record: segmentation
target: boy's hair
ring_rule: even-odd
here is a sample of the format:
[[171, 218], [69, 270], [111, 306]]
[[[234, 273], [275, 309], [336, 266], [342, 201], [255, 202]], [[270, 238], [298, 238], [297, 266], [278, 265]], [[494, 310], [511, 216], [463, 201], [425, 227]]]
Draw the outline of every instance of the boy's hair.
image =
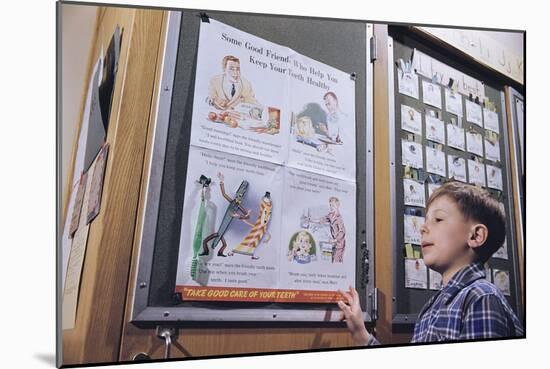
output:
[[503, 245], [505, 239], [506, 229], [505, 214], [499, 202], [490, 195], [487, 191], [473, 185], [463, 183], [455, 181], [449, 181], [434, 191], [428, 200], [426, 207], [426, 213], [432, 203], [439, 197], [446, 196], [452, 199], [457, 205], [460, 211], [466, 220], [471, 220], [479, 222], [485, 225], [488, 229], [488, 237], [484, 244], [480, 247], [474, 249], [477, 255], [477, 261], [484, 263]]

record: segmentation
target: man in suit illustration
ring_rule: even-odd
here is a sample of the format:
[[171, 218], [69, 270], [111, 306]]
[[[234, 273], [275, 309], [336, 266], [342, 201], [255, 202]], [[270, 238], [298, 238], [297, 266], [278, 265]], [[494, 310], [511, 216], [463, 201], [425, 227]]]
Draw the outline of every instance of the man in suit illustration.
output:
[[240, 64], [240, 60], [234, 56], [228, 55], [223, 58], [222, 62], [223, 74], [212, 77], [209, 83], [208, 95], [210, 104], [220, 110], [226, 110], [231, 109], [240, 103], [258, 104], [253, 91], [252, 86], [249, 81], [241, 77]]

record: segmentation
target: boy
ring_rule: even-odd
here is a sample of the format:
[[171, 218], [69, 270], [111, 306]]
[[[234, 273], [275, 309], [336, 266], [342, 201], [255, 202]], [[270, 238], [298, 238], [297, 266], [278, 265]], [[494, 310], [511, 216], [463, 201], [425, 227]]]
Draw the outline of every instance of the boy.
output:
[[[503, 243], [505, 236], [505, 216], [498, 202], [485, 191], [474, 186], [455, 182], [447, 182], [435, 191], [429, 199], [426, 208], [426, 219], [420, 230], [422, 251], [425, 265], [442, 274], [442, 288], [424, 306], [418, 316], [414, 331], [412, 342], [424, 342], [520, 336], [524, 335], [523, 327], [499, 289], [485, 279], [484, 264]], [[356, 345], [372, 345], [381, 344], [365, 329], [357, 291], [350, 287], [349, 292], [339, 291], [348, 302], [339, 301], [338, 304]]]

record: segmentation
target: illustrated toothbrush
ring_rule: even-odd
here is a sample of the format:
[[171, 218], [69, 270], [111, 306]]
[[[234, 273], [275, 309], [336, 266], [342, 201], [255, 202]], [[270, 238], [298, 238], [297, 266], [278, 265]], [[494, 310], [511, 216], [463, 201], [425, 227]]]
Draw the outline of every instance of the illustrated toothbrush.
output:
[[202, 243], [203, 235], [203, 228], [206, 217], [205, 196], [205, 189], [211, 184], [211, 179], [203, 175], [202, 174], [198, 182], [202, 185], [201, 194], [201, 201], [197, 221], [195, 228], [194, 236], [192, 245], [193, 249], [193, 256], [191, 264], [191, 276], [193, 280], [197, 279], [198, 260], [198, 255]]

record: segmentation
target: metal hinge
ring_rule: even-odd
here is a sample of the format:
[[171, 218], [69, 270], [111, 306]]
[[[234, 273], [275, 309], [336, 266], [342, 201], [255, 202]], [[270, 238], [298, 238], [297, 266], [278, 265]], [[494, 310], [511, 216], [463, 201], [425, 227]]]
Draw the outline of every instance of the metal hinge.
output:
[[374, 288], [373, 291], [371, 298], [371, 317], [374, 321], [378, 320], [378, 288]]
[[373, 35], [370, 39], [370, 62], [373, 63], [376, 59], [377, 61], [377, 46], [376, 37]]

